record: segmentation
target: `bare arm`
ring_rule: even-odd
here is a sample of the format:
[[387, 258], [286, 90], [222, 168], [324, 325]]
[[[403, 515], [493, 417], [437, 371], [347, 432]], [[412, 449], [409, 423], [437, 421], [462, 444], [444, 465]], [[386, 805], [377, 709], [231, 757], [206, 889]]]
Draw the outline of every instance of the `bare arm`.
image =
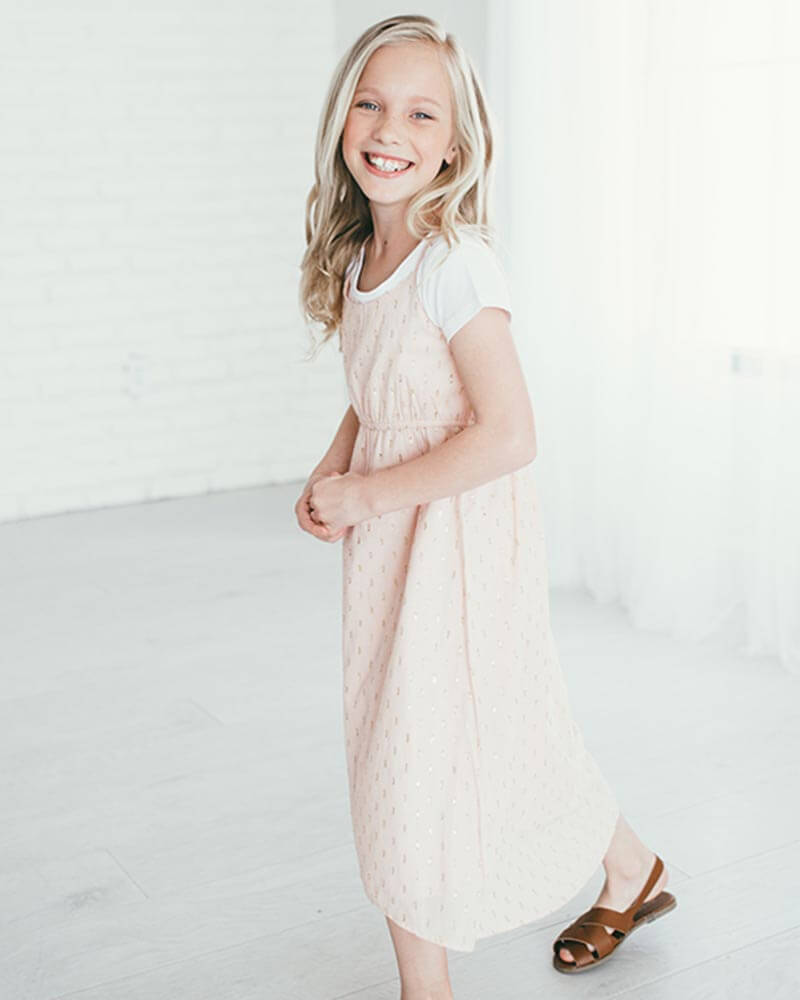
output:
[[333, 535], [313, 517], [309, 506], [313, 487], [317, 480], [336, 473], [344, 475], [348, 471], [355, 441], [360, 424], [352, 405], [349, 405], [332, 442], [325, 454], [310, 474], [295, 505], [295, 513], [301, 529], [325, 541], [335, 541], [344, 533], [341, 531]]
[[352, 405], [350, 405], [345, 413], [334, 438], [325, 454], [309, 476], [309, 480], [320, 475], [329, 475], [334, 472], [344, 474], [348, 471], [356, 438], [360, 424]]
[[476, 422], [429, 451], [411, 460], [373, 472], [364, 480], [365, 504], [372, 516], [429, 502], [474, 488], [531, 462], [536, 456], [535, 426], [531, 402], [511, 332], [508, 313], [499, 308], [485, 307], [451, 339], [451, 349], [455, 363], [475, 414]]

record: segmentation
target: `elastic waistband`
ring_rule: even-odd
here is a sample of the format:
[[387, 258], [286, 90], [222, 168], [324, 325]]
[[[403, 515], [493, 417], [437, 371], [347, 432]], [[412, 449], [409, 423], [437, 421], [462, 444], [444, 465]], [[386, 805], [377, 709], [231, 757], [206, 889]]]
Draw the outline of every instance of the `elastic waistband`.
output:
[[408, 428], [443, 427], [465, 427], [470, 425], [467, 423], [457, 421], [453, 422], [441, 422], [425, 421], [385, 424], [381, 424], [359, 419], [360, 425], [372, 430], [396, 430], [401, 431]]

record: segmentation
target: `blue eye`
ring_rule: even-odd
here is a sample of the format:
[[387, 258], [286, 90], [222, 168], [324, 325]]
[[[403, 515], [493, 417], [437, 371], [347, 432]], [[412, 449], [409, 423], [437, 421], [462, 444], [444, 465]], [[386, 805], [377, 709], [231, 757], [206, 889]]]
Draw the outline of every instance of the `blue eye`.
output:
[[[356, 103], [355, 107], [361, 107], [366, 105], [370, 105], [374, 107], [378, 107], [374, 102], [367, 100], [363, 100]], [[414, 113], [414, 115], [423, 115], [425, 119], [433, 120], [431, 115], [424, 112], [419, 111]]]

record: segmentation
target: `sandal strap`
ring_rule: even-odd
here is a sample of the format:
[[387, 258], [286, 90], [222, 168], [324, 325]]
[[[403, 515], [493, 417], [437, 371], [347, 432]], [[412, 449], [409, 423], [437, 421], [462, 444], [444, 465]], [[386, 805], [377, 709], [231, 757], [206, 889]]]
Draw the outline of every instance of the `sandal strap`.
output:
[[558, 940], [569, 938], [573, 940], [582, 940], [587, 930], [584, 926], [583, 915], [576, 919], [573, 923], [563, 929]]
[[575, 931], [564, 932], [557, 941], [557, 946], [569, 948], [569, 944], [563, 942], [575, 941], [585, 945], [592, 951], [592, 955], [594, 959], [602, 958], [613, 951], [620, 939], [612, 937], [601, 925], [592, 924], [586, 925]]
[[581, 944], [587, 947], [595, 947], [587, 934], [585, 937], [581, 931], [563, 933], [553, 944], [553, 951], [558, 952], [562, 947], [570, 949], [570, 944], [575, 943]]
[[611, 927], [623, 933], [627, 933], [630, 929], [633, 923], [633, 917], [627, 911], [623, 913], [612, 909], [600, 906], [594, 906], [579, 918], [580, 922], [593, 925], [597, 924]]
[[554, 949], [557, 955], [560, 947], [567, 947], [572, 954], [573, 962], [576, 967], [582, 967], [590, 964], [596, 960], [595, 956], [586, 944], [580, 941], [570, 938], [569, 945], [565, 944], [560, 938], [558, 944]]
[[633, 917], [640, 907], [660, 876], [664, 866], [661, 858], [656, 854], [651, 871], [642, 889], [636, 898], [624, 914], [626, 917], [630, 917], [631, 925], [633, 922]]
[[629, 907], [623, 912], [600, 906], [593, 906], [576, 921], [594, 924], [599, 923], [613, 928], [627, 934], [633, 925], [635, 915], [660, 876], [663, 866], [663, 861], [656, 855], [654, 863], [642, 889]]

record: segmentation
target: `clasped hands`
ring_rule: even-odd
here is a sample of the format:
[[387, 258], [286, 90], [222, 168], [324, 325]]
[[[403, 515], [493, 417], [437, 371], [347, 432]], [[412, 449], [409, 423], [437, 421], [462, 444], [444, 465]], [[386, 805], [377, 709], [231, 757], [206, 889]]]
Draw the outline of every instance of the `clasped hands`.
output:
[[367, 500], [365, 486], [367, 477], [357, 472], [350, 471], [346, 473], [321, 473], [309, 479], [295, 506], [295, 511], [301, 528], [323, 541], [334, 542], [343, 536], [349, 527], [372, 516]]

